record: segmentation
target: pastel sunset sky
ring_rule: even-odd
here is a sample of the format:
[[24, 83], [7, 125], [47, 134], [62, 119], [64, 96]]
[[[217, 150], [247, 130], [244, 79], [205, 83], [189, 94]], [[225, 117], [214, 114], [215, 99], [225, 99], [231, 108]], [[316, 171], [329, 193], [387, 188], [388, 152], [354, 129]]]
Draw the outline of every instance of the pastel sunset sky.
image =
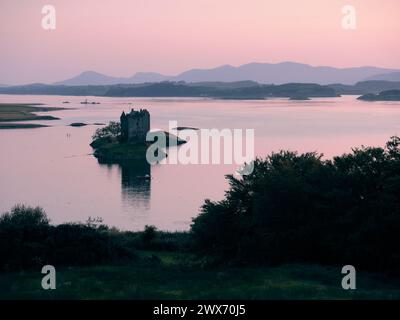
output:
[[[400, 0], [394, 0], [242, 0], [41, 0], [0, 0], [0, 83], [14, 84], [61, 81], [88, 69], [114, 76], [130, 76], [139, 71], [152, 71], [167, 74], [176, 74], [191, 68], [210, 68], [225, 64], [238, 65], [251, 62], [277, 62], [288, 61], [343, 67], [372, 65], [381, 67], [400, 68]], [[353, 5], [356, 10], [357, 25], [355, 30], [343, 30], [342, 25], [342, 9], [343, 5]], [[41, 25], [43, 5], [52, 4], [56, 10], [56, 30], [44, 30]]]

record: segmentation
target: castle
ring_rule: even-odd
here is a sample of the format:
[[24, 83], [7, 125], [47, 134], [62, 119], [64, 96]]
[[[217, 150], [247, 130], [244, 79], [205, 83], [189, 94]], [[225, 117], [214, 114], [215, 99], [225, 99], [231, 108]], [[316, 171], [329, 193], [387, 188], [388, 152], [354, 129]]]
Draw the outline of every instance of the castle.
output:
[[150, 116], [149, 112], [145, 109], [141, 109], [137, 112], [133, 108], [130, 113], [125, 114], [124, 110], [120, 117], [121, 130], [121, 134], [122, 140], [132, 143], [146, 143], [146, 137], [147, 133], [150, 129]]

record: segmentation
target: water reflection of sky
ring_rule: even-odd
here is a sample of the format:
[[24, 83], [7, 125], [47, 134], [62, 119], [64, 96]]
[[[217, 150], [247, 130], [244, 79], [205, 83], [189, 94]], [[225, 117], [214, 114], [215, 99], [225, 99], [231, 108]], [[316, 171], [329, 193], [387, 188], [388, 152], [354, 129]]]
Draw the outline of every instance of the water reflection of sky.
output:
[[[350, 151], [351, 147], [364, 145], [382, 145], [391, 135], [400, 134], [400, 103], [372, 103], [357, 101], [354, 96], [303, 101], [289, 101], [282, 99], [259, 101], [240, 101], [197, 99], [147, 99], [88, 97], [89, 101], [98, 101], [102, 104], [84, 106], [79, 103], [87, 97], [34, 96], [0, 95], [0, 102], [44, 103], [49, 106], [64, 107], [69, 109], [45, 113], [62, 119], [54, 121], [38, 121], [53, 126], [48, 128], [0, 131], [0, 211], [4, 212], [17, 203], [43, 206], [54, 223], [70, 221], [84, 221], [90, 216], [101, 216], [105, 223], [124, 229], [142, 229], [145, 224], [153, 224], [161, 229], [170, 230], [188, 229], [192, 217], [198, 214], [200, 207], [206, 198], [221, 200], [227, 185], [224, 175], [234, 172], [235, 165], [155, 165], [151, 167], [147, 164], [101, 164], [91, 155], [93, 151], [89, 145], [92, 135], [97, 127], [92, 125], [78, 128], [66, 126], [73, 122], [84, 122], [90, 124], [118, 119], [121, 112], [137, 106], [148, 108], [151, 114], [151, 128], [168, 129], [168, 120], [178, 120], [178, 126], [188, 126], [202, 128], [255, 128], [255, 148], [257, 156], [264, 156], [273, 151], [285, 149], [322, 152], [328, 157]], [[153, 178], [149, 181], [137, 178], [150, 173]], [[70, 104], [62, 104], [67, 99]]]

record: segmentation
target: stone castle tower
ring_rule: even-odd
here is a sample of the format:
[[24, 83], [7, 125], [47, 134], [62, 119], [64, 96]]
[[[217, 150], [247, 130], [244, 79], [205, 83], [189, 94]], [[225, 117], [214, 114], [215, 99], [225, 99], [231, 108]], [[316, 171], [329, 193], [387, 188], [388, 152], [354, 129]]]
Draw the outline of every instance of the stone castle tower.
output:
[[133, 108], [130, 113], [125, 114], [123, 111], [120, 117], [121, 131], [121, 136], [123, 141], [134, 143], [146, 143], [146, 135], [150, 128], [150, 116], [149, 112], [145, 109], [141, 109], [137, 112]]

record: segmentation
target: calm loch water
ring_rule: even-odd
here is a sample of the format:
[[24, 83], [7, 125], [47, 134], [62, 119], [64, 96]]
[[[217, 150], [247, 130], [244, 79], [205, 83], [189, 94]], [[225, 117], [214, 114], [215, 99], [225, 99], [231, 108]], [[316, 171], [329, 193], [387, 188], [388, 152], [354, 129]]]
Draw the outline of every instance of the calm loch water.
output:
[[[148, 223], [164, 230], [187, 230], [190, 226], [191, 218], [197, 215], [204, 199], [221, 200], [228, 185], [224, 176], [234, 172], [235, 165], [149, 165], [145, 163], [101, 164], [91, 155], [93, 151], [89, 145], [93, 133], [98, 126], [91, 125], [77, 128], [68, 126], [72, 122], [103, 123], [118, 119], [123, 109], [127, 111], [133, 108], [146, 108], [150, 111], [152, 129], [168, 129], [168, 120], [176, 120], [179, 126], [187, 126], [203, 128], [249, 128], [255, 130], [255, 151], [258, 156], [264, 156], [273, 151], [284, 149], [302, 151], [318, 151], [329, 157], [351, 151], [351, 147], [366, 145], [383, 145], [391, 135], [400, 135], [400, 102], [376, 102], [370, 103], [357, 101], [355, 96], [348, 96], [307, 101], [289, 101], [285, 99], [241, 101], [194, 99], [167, 99], [115, 98], [87, 97], [89, 101], [99, 101], [98, 105], [80, 105], [86, 97], [0, 95], [0, 102], [43, 103], [49, 106], [64, 107], [69, 109], [46, 113], [60, 118], [62, 120], [38, 122], [52, 127], [33, 129], [0, 130], [0, 212], [6, 211], [18, 203], [43, 207], [53, 223], [84, 221], [89, 217], [102, 217], [106, 224], [126, 230], [140, 230]], [[145, 174], [151, 174], [152, 178], [149, 182], [137, 178]], [[70, 104], [61, 104], [67, 100]]]

